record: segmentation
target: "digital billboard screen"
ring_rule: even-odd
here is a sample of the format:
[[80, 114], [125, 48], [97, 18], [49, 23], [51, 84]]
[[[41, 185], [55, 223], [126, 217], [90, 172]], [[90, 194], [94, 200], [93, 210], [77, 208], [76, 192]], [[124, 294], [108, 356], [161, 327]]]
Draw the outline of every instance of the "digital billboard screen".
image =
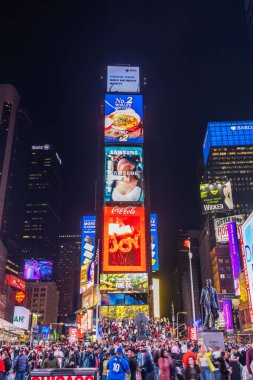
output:
[[202, 213], [204, 214], [220, 212], [225, 212], [231, 210], [234, 208], [230, 181], [224, 183], [212, 183], [214, 184], [204, 183], [200, 184], [200, 194], [202, 205]]
[[105, 178], [104, 201], [107, 202], [144, 202], [144, 188], [143, 165], [143, 152], [141, 147], [112, 147], [105, 147]]
[[105, 136], [105, 142], [108, 143], [139, 143], [137, 144], [143, 143], [143, 99], [142, 95], [115, 95], [107, 94], [105, 97], [105, 118], [104, 122]]
[[81, 265], [80, 284], [80, 294], [84, 293], [84, 291], [91, 287], [94, 283], [95, 264], [94, 261], [87, 259], [85, 259], [83, 263], [83, 265]]
[[159, 266], [158, 247], [158, 233], [157, 228], [158, 230], [157, 219], [157, 214], [151, 214], [150, 217], [150, 222], [151, 240], [151, 244], [152, 264], [152, 271], [157, 271], [159, 270]]
[[81, 260], [80, 283], [80, 292], [81, 294], [90, 287], [94, 284], [94, 256], [95, 250], [96, 228], [96, 216], [92, 215], [86, 216], [88, 215], [82, 217], [82, 231], [81, 254]]
[[104, 207], [104, 228], [103, 251], [103, 272], [111, 272], [115, 273], [126, 272], [146, 272], [146, 257], [145, 234], [145, 211], [144, 207], [124, 206], [115, 206], [113, 207]]
[[94, 256], [95, 248], [96, 226], [96, 216], [92, 215], [94, 216], [83, 216], [82, 219], [82, 235], [81, 256], [81, 265], [83, 265], [85, 260], [86, 259], [93, 260]]
[[108, 306], [129, 305], [146, 305], [147, 303], [147, 293], [135, 294], [114, 293], [110, 294], [103, 294], [102, 292], [101, 297], [101, 306]]
[[107, 66], [107, 92], [133, 93], [140, 93], [140, 82], [139, 67], [125, 66]]
[[52, 261], [43, 261], [31, 260], [27, 260], [25, 261], [24, 272], [24, 280], [31, 281], [38, 281], [36, 280], [45, 281], [52, 281], [52, 269], [53, 265]]
[[117, 306], [100, 306], [100, 316], [108, 318], [117, 319], [121, 320], [124, 318], [128, 318], [132, 320], [140, 313], [144, 313], [145, 315], [149, 316], [149, 306], [147, 305], [137, 305], [125, 306], [119, 305]]
[[244, 269], [245, 274], [246, 286], [248, 293], [248, 298], [250, 318], [251, 323], [253, 323], [253, 212], [251, 214], [243, 225], [242, 228], [242, 237], [241, 241], [242, 243], [241, 247], [242, 249], [242, 254]]
[[228, 243], [229, 239], [228, 232], [227, 224], [230, 222], [236, 222], [237, 233], [239, 237], [239, 229], [240, 231], [245, 220], [244, 216], [241, 214], [238, 215], [226, 216], [227, 217], [219, 218], [215, 218], [214, 221], [214, 227], [215, 231], [216, 243]]
[[122, 293], [120, 292], [129, 293], [139, 292], [138, 293], [144, 292], [148, 292], [148, 277], [147, 273], [122, 273], [118, 274], [100, 274], [100, 289], [102, 292], [106, 291], [110, 293]]

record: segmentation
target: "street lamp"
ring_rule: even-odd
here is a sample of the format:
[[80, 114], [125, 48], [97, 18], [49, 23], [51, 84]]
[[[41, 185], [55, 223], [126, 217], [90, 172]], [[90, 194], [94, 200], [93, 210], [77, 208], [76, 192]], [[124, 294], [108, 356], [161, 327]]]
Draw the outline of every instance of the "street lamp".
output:
[[186, 315], [189, 313], [183, 311], [181, 312], [177, 312], [177, 340], [178, 340], [179, 327], [178, 329], [179, 326], [178, 325], [178, 316], [179, 314]]
[[184, 246], [188, 248], [189, 249], [188, 253], [189, 261], [190, 275], [191, 293], [192, 305], [192, 309], [193, 327], [196, 320], [195, 313], [195, 308], [194, 291], [193, 282], [192, 265], [192, 259], [193, 255], [191, 251], [191, 245], [189, 237], [188, 239], [184, 241]]

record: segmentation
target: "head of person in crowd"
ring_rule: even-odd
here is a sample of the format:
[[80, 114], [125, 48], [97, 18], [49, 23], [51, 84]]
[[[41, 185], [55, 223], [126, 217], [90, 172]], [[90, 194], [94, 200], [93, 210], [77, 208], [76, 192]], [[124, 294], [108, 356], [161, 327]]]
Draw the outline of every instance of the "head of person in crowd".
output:
[[191, 356], [189, 356], [187, 362], [187, 366], [194, 367], [195, 363], [195, 359]]
[[116, 355], [123, 356], [123, 348], [120, 346], [116, 348], [116, 353], [115, 351]]
[[187, 345], [187, 351], [191, 352], [193, 348], [193, 347], [192, 343], [188, 342]]
[[128, 357], [131, 358], [135, 356], [135, 349], [131, 347], [130, 349], [129, 347], [128, 353]]

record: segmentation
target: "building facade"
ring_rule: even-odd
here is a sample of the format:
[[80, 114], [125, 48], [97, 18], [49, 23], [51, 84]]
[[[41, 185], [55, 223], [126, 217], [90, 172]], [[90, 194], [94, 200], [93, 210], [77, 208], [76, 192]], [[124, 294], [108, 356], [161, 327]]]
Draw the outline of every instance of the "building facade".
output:
[[62, 173], [62, 163], [58, 154], [51, 144], [49, 144], [31, 145], [30, 156], [29, 171], [27, 181], [27, 195], [24, 214], [22, 242], [22, 259], [56, 259], [56, 245], [60, 230], [61, 216]]
[[55, 279], [59, 293], [59, 298], [60, 300], [58, 310], [58, 322], [69, 322], [75, 320], [75, 313], [80, 307], [80, 295], [78, 290], [80, 281], [80, 265], [81, 243], [81, 235], [75, 234], [63, 234], [59, 236], [57, 247], [57, 258], [55, 266]]
[[55, 282], [26, 282], [26, 293], [27, 297], [26, 299], [25, 306], [29, 309], [31, 313], [37, 314], [38, 318], [38, 324], [45, 326], [49, 326], [53, 323], [57, 323], [58, 308], [59, 298], [59, 293]]

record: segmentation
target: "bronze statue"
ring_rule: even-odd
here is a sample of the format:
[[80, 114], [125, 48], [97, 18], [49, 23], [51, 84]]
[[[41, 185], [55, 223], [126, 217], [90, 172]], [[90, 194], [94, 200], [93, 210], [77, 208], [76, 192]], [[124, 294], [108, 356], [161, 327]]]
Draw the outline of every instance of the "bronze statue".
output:
[[[211, 279], [207, 279], [206, 282], [206, 287], [202, 288], [200, 300], [200, 304], [202, 309], [202, 320], [203, 318], [203, 307], [205, 312], [204, 327], [207, 329], [215, 329], [215, 322], [219, 317], [219, 310], [218, 297], [216, 289], [212, 287], [212, 283]], [[210, 321], [211, 323], [211, 328], [210, 325]]]

